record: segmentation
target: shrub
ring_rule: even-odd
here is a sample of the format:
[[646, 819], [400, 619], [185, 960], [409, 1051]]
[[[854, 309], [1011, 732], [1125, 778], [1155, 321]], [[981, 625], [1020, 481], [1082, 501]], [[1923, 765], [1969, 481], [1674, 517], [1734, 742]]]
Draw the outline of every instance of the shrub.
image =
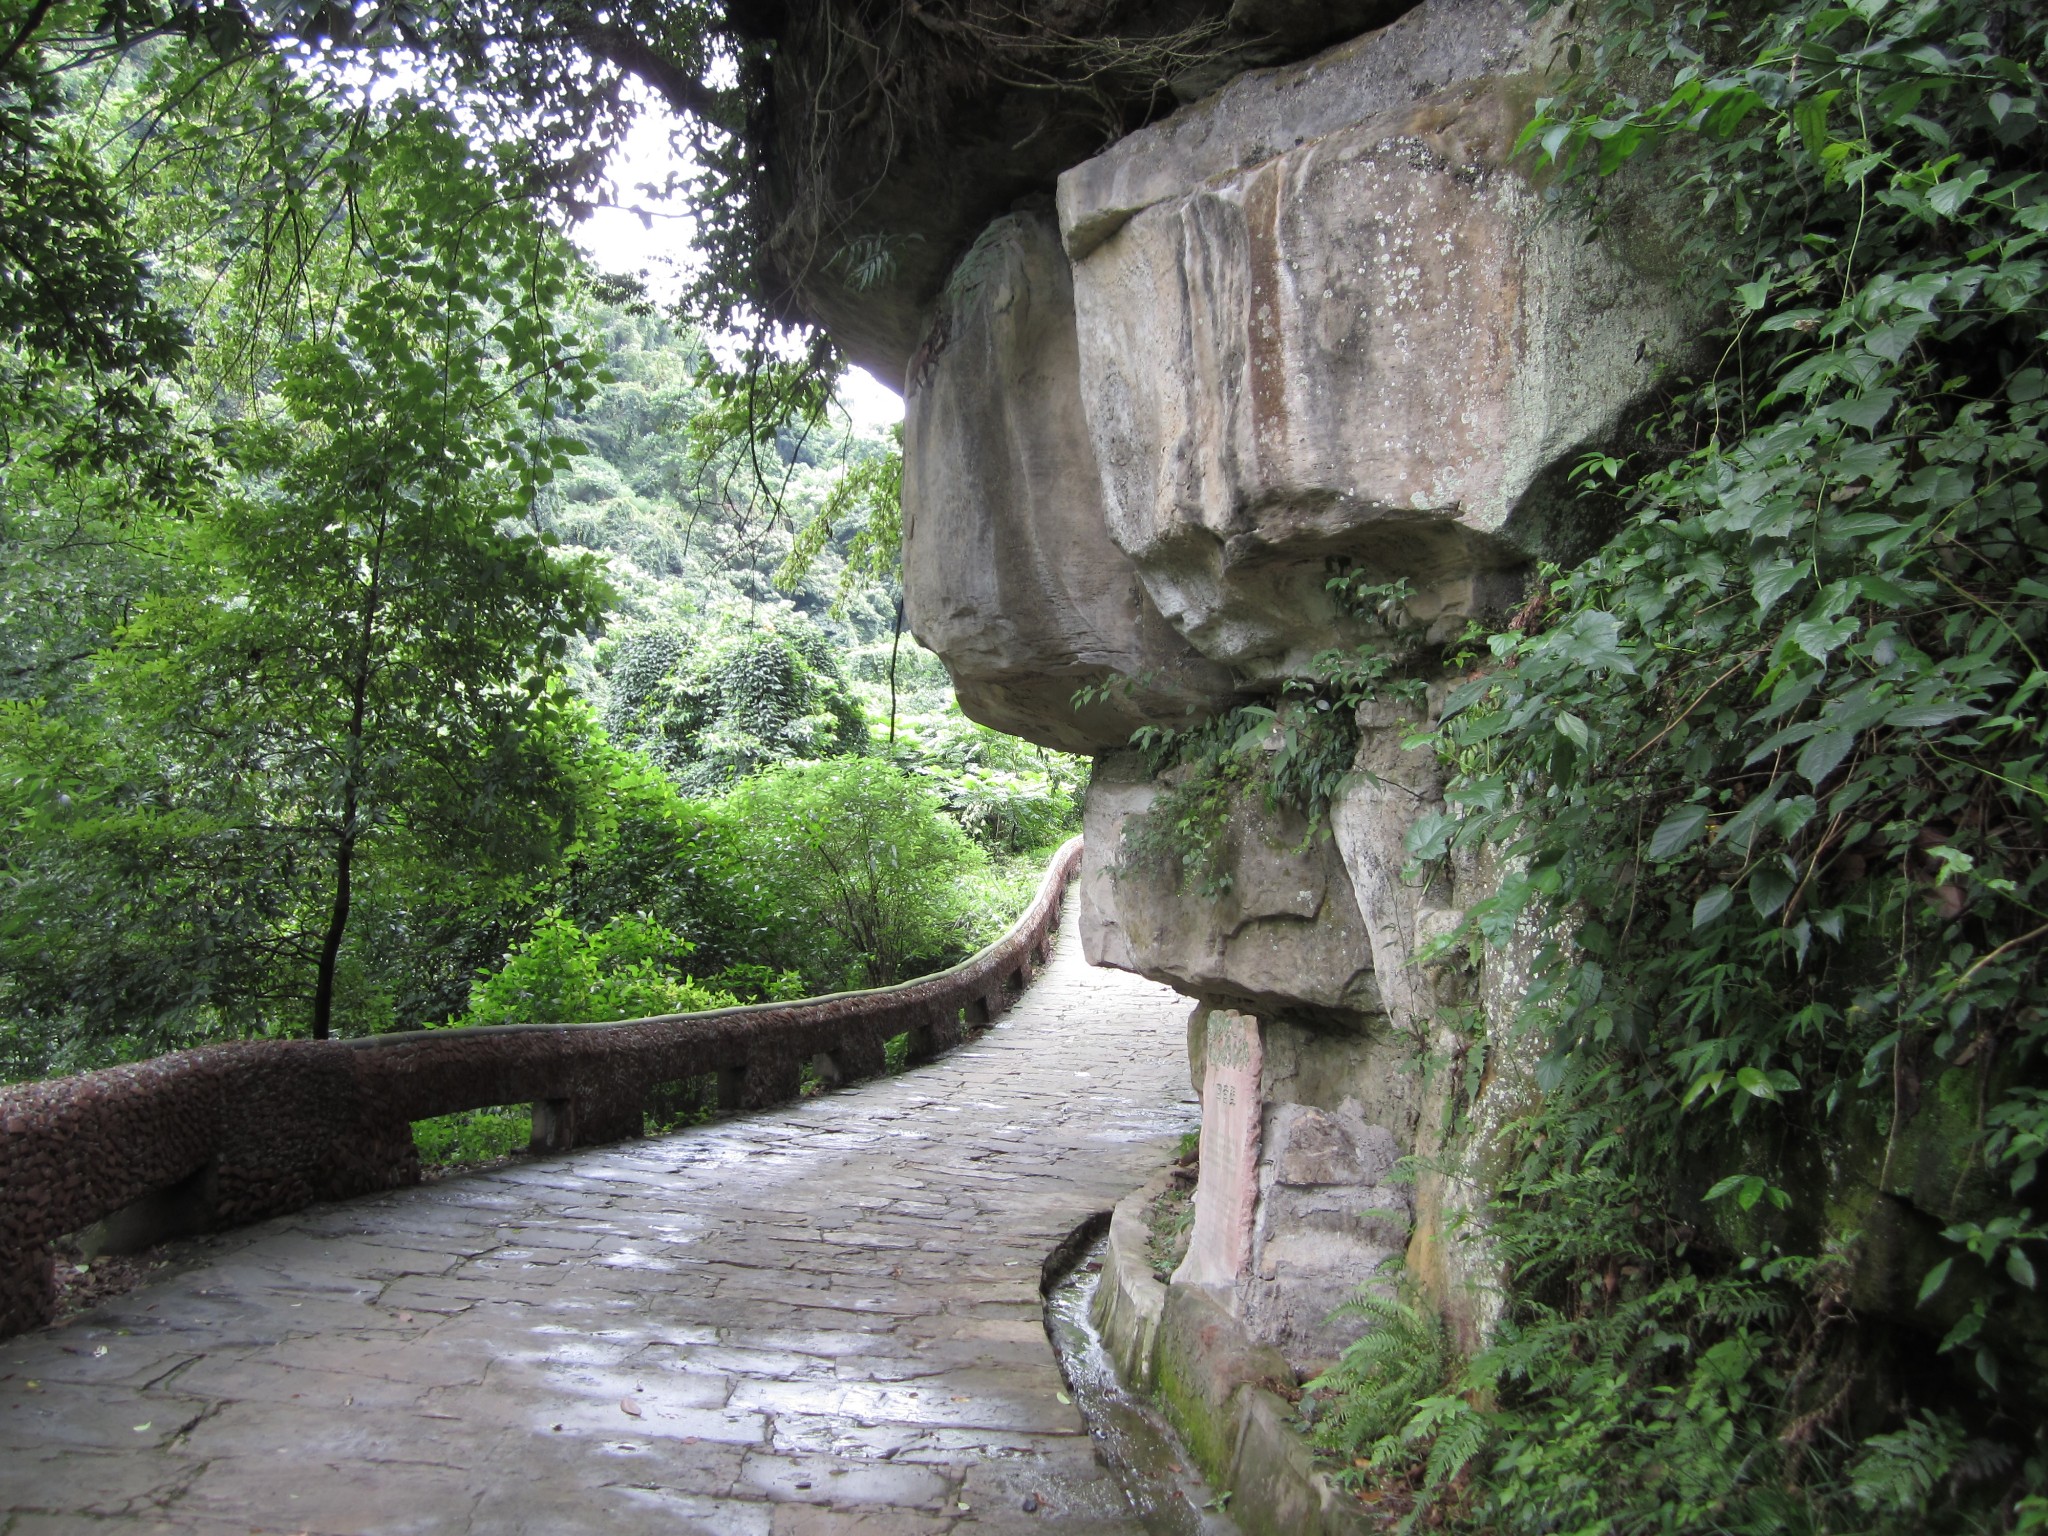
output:
[[900, 770], [868, 758], [778, 768], [741, 782], [726, 798], [726, 808], [748, 849], [777, 942], [767, 946], [787, 958], [807, 957], [806, 971], [823, 978], [876, 986], [903, 979], [968, 948], [963, 916], [963, 883], [984, 873], [987, 856], [943, 813], [936, 797]]
[[515, 948], [498, 971], [478, 977], [467, 1012], [453, 1023], [470, 1026], [522, 1023], [559, 1023], [619, 1020], [732, 1006], [738, 1001], [730, 992], [713, 990], [679, 971], [692, 946], [675, 934], [648, 919], [635, 916], [614, 917], [596, 932], [586, 932], [555, 910], [537, 925], [532, 937]]
[[531, 1138], [531, 1106], [514, 1105], [454, 1113], [413, 1122], [413, 1138], [422, 1163], [430, 1167], [455, 1167], [491, 1162], [527, 1148]]

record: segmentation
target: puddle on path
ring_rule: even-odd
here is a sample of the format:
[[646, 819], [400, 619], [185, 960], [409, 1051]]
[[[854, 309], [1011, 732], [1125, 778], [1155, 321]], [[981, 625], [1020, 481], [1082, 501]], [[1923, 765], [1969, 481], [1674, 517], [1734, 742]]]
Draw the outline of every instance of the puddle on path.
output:
[[1111, 1468], [1149, 1536], [1241, 1536], [1240, 1528], [1225, 1515], [1207, 1507], [1217, 1495], [1193, 1470], [1194, 1462], [1155, 1406], [1123, 1385], [1089, 1317], [1091, 1300], [1101, 1275], [1089, 1266], [1100, 1264], [1108, 1244], [1105, 1236], [1077, 1253], [1073, 1266], [1046, 1293], [1045, 1320], [1062, 1372], [1103, 1461]]

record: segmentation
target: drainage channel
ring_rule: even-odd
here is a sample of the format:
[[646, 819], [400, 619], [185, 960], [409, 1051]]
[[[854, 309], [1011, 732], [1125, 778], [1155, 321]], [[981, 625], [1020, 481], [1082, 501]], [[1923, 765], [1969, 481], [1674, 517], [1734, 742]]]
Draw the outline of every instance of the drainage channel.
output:
[[1115, 1475], [1148, 1536], [1241, 1536], [1240, 1528], [1216, 1507], [1216, 1494], [1194, 1471], [1193, 1460], [1161, 1414], [1150, 1402], [1125, 1388], [1089, 1316], [1107, 1243], [1107, 1214], [1078, 1228], [1046, 1264], [1045, 1323], [1069, 1390], [1093, 1437], [1099, 1455]]

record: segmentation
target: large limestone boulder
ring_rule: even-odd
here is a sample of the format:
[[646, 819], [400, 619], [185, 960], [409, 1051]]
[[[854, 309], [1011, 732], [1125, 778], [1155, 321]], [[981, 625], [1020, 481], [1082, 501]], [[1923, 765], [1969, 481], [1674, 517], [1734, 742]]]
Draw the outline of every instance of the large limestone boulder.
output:
[[1084, 950], [1090, 962], [1131, 970], [1210, 1002], [1266, 1017], [1275, 1014], [1351, 1027], [1380, 1020], [1384, 1012], [1366, 932], [1340, 857], [1329, 839], [1312, 839], [1299, 814], [1240, 804], [1227, 831], [1224, 863], [1232, 875], [1230, 889], [1212, 899], [1202, 898], [1172, 860], [1123, 857], [1127, 822], [1148, 812], [1159, 791], [1138, 753], [1098, 758], [1085, 805], [1080, 921]]
[[[1108, 538], [1093, 444], [1081, 412], [1071, 276], [1049, 212], [1007, 215], [989, 227], [956, 270], [906, 388], [904, 581], [909, 628], [948, 667], [964, 712], [983, 723], [1065, 751], [1088, 752], [1123, 745], [1140, 723], [1177, 723], [1232, 696], [1230, 673], [1197, 653], [1154, 609], [1130, 561]], [[1116, 677], [1125, 685], [1085, 708], [1071, 703], [1077, 688]]]
[[1528, 560], [1560, 546], [1561, 476], [1580, 451], [1609, 441], [1687, 344], [1693, 327], [1662, 281], [1634, 269], [1574, 218], [1557, 216], [1509, 153], [1540, 91], [1547, 41], [1525, 25], [1520, 0], [1436, 0], [1303, 66], [1244, 75], [1215, 97], [1125, 139], [1061, 177], [1058, 211], [1074, 269], [1081, 389], [1099, 463], [1110, 537], [1131, 556], [1154, 604], [1202, 653], [1256, 680], [1296, 674], [1348, 627], [1324, 588], [1331, 570], [1351, 565], [1417, 586], [1416, 616], [1448, 628], [1508, 601]]

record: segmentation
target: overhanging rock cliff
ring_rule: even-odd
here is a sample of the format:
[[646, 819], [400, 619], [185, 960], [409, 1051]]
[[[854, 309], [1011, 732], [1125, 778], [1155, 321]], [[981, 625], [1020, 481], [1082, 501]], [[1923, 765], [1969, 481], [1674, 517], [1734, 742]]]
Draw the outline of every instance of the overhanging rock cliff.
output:
[[[1604, 1217], [1661, 1229], [1653, 1247], [1690, 1279], [1755, 1272], [1762, 1304], [1857, 1318], [1845, 1371], [1944, 1372], [1975, 1339], [1978, 1386], [2019, 1402], [1998, 1357], [2048, 1362], [2033, 1260], [1956, 1262], [1955, 1243], [2025, 1217], [1988, 1183], [2024, 1085], [1987, 1024], [1960, 1045], [1967, 1000], [1909, 1061], [1909, 1029], [1882, 1037], [1894, 995], [1918, 1018], [2040, 937], [2030, 921], [1897, 958], [1897, 983], [1844, 908], [1800, 914], [1828, 869], [1865, 897], [1859, 796], [1896, 771], [1897, 932], [1932, 898], [1957, 934], [1980, 933], [1939, 839], [1953, 832], [1913, 796], [1954, 793], [1975, 768], [1876, 770], [1823, 789], [1867, 726], [1842, 724], [1847, 691], [1891, 684], [1833, 661], [1838, 643], [1776, 614], [1758, 571], [1800, 568], [1843, 604], [1861, 589], [1830, 562], [1892, 560], [1891, 515], [1922, 500], [1846, 464], [1920, 464], [1924, 423], [1889, 385], [1829, 403], [1806, 391], [1813, 310], [1770, 313], [1784, 270], [1767, 250], [1730, 317], [1709, 316], [1673, 241], [1743, 268], [1758, 230], [1804, 253], [1828, 242], [1809, 206], [1861, 231], [1854, 190], [1811, 176], [1809, 118], [1665, 144], [1559, 194], [1517, 143], [1553, 90], [1584, 110], [1612, 55], [1504, 0], [1427, 0], [1303, 59], [1218, 52], [1183, 80], [1177, 111], [1133, 110], [1116, 139], [963, 213], [918, 288], [916, 337], [906, 339], [906, 611], [978, 720], [1094, 757], [1081, 919], [1090, 958], [1170, 982], [1190, 998], [1189, 1059], [1206, 1104], [1190, 1258], [1151, 1308], [1160, 1384], [1186, 1340], [1232, 1330], [1244, 1386], [1325, 1363], [1349, 1335], [1330, 1309], [1394, 1255], [1469, 1353], [1511, 1300], [1501, 1251], [1523, 1242], [1518, 1318], [1540, 1317], [1545, 1253], [1616, 1308], [1657, 1269], [1572, 1246]], [[1916, 362], [1926, 420], [2040, 399], [2026, 343], [1999, 341], [1976, 397], [1954, 384], [1979, 358]], [[1781, 426], [1817, 454], [1766, 474], [1814, 531], [1760, 533], [1714, 484], [1770, 458]], [[1653, 1197], [1557, 1194], [1553, 1161], [1590, 1189], [1599, 1149], [1639, 1140]], [[1768, 11], [1756, 34], [1782, 98], [1832, 99], [1771, 30], [1837, 22]], [[1699, 342], [1726, 319], [1737, 336], [1786, 334], [1774, 371], [1731, 379]], [[1755, 160], [1786, 201], [1735, 237], [1720, 176]], [[1786, 947], [1797, 1004], [1760, 960], [1732, 1005], [1706, 955]], [[1620, 541], [1574, 468], [1611, 472], [1615, 471], [1645, 515]], [[1805, 1042], [1821, 1017], [1848, 1020], [1822, 1111]], [[1781, 858], [1741, 836], [1797, 771]], [[1909, 271], [1951, 233], [1932, 207], [1889, 248]], [[1814, 1434], [1851, 1392], [1806, 1382], [1795, 1436]], [[1566, 146], [1615, 145], [1628, 113], [1556, 128]], [[1189, 1399], [1211, 1442], [1229, 1438], [1212, 1371]], [[1873, 607], [1866, 666], [1887, 676], [1900, 652]], [[1473, 837], [1486, 826], [1539, 851], [1525, 870]], [[1604, 1128], [1609, 1050], [1635, 1110]], [[1982, 181], [2025, 134], [2004, 126], [1980, 144]], [[1825, 739], [1837, 754], [1757, 769], [1788, 744]], [[1794, 863], [1792, 843], [1829, 793], [1828, 831]], [[1879, 325], [1864, 356], [1891, 367], [1901, 333]], [[2025, 542], [2003, 510], [1983, 524], [2006, 550]], [[1536, 587], [1537, 571], [1591, 560], [1579, 579]], [[1715, 88], [1681, 75], [1664, 114]], [[1953, 584], [1937, 544], [1925, 591]], [[1991, 716], [1988, 693], [1942, 718]]]
[[[1568, 557], [1588, 539], [1568, 509], [1566, 475], [1579, 455], [1614, 444], [1690, 350], [1699, 323], [1656, 262], [1656, 243], [1597, 233], [1553, 198], [1512, 153], [1562, 41], [1512, 2], [1435, 0], [1301, 64], [1253, 71], [1065, 171], [1052, 208], [1030, 202], [992, 222], [955, 265], [906, 376], [906, 607], [912, 630], [944, 659], [971, 716], [1046, 744], [1101, 753], [1089, 799], [1083, 921], [1090, 958], [1170, 982], [1194, 999], [1196, 1050], [1216, 1009], [1253, 1020], [1263, 1045], [1257, 1156], [1202, 1173], [1196, 1241], [1229, 1210], [1251, 1212], [1241, 1251], [1202, 1272], [1250, 1334], [1305, 1366], [1329, 1357], [1349, 1335], [1324, 1319], [1384, 1258], [1402, 1253], [1469, 1343], [1494, 1314], [1497, 1283], [1478, 1230], [1487, 1146], [1443, 1139], [1463, 1045], [1444, 1018], [1513, 1001], [1512, 950], [1479, 974], [1416, 959], [1495, 878], [1487, 868], [1456, 869], [1420, 890], [1402, 881], [1407, 829], [1441, 802], [1434, 764], [1401, 741], [1443, 695], [1441, 682], [1360, 719], [1357, 771], [1332, 806], [1328, 829], [1247, 798], [1217, 836], [1210, 894], [1174, 857], [1126, 836], [1176, 781], [1124, 747], [1135, 725], [1184, 726], [1254, 698], [1274, 703], [1277, 750], [1288, 682], [1313, 673], [1318, 655], [1376, 633], [1329, 588], [1333, 574], [1407, 586], [1405, 622], [1439, 640], [1514, 609], [1536, 561]], [[1473, 1125], [1503, 1126], [1527, 1100], [1527, 1068], [1502, 1049], [1474, 1097]], [[1420, 1151], [1475, 1170], [1391, 1186], [1381, 1161]]]
[[[1445, 632], [1512, 606], [1532, 560], [1565, 552], [1577, 537], [1559, 492], [1575, 457], [1611, 441], [1687, 345], [1692, 326], [1672, 290], [1553, 206], [1509, 158], [1555, 45], [1508, 4], [1439, 0], [1303, 65], [1244, 74], [1213, 97], [1127, 137], [1059, 179], [1058, 222], [1070, 273], [1043, 246], [1041, 215], [1005, 219], [962, 258], [905, 381], [911, 446], [906, 482], [911, 626], [948, 662], [969, 712], [1000, 728], [1067, 747], [1121, 747], [1130, 725], [1302, 674], [1316, 654], [1358, 632], [1325, 588], [1334, 569], [1412, 582], [1411, 612]], [[1124, 616], [1071, 624], [1077, 582], [1115, 596]], [[1075, 710], [1070, 681], [1120, 680], [1121, 709]], [[974, 581], [977, 547], [1006, 550], [1000, 593]], [[1057, 547], [1069, 558], [1022, 568], [1015, 551]]]

